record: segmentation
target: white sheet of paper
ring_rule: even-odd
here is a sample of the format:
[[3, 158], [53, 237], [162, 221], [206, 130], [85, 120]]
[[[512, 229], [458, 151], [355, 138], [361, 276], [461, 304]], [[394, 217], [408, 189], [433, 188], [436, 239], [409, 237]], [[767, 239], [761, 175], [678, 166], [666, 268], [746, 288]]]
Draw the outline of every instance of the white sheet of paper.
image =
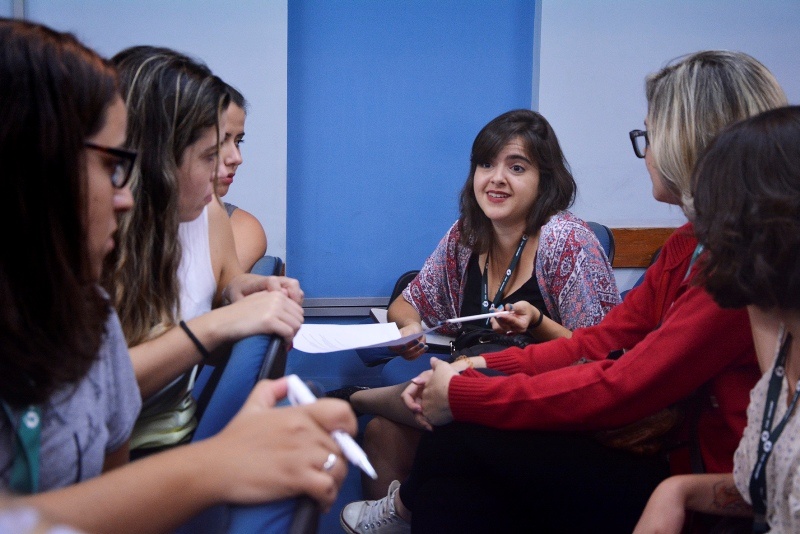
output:
[[[401, 345], [419, 337], [420, 333], [401, 337], [396, 323], [378, 323], [362, 325], [329, 325], [303, 324], [294, 338], [293, 347], [301, 351], [311, 353], [321, 353], [362, 348], [374, 348]], [[432, 331], [435, 327], [422, 332], [426, 333]]]
[[[404, 344], [436, 329], [439, 325], [425, 329], [421, 332], [401, 337], [395, 322], [389, 323], [377, 323], [361, 325], [337, 325], [303, 324], [294, 338], [293, 347], [301, 351], [309, 353], [322, 353], [365, 348], [391, 347]], [[501, 311], [461, 318], [460, 320], [468, 320], [508, 314], [508, 312]], [[459, 320], [450, 320], [446, 322], [458, 322]]]

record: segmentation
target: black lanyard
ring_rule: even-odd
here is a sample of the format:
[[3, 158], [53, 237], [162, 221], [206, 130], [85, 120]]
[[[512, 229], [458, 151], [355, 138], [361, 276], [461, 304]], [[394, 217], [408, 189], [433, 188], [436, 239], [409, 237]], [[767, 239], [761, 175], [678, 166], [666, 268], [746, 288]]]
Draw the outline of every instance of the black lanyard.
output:
[[800, 387], [796, 387], [794, 396], [784, 416], [774, 429], [771, 429], [783, 383], [785, 372], [785, 364], [792, 339], [791, 334], [786, 334], [784, 325], [779, 332], [777, 355], [772, 374], [769, 383], [761, 430], [757, 459], [750, 479], [749, 490], [754, 512], [753, 533], [763, 533], [769, 531], [769, 526], [766, 520], [766, 502], [767, 498], [766, 479], [766, 465], [774, 446], [791, 416], [800, 395]]
[[[41, 409], [37, 406], [31, 405], [23, 413], [14, 429], [15, 433], [15, 444], [12, 468], [9, 485], [15, 492], [25, 494], [37, 493], [39, 482], [39, 465], [41, 434]], [[13, 429], [15, 421], [13, 411], [6, 403], [2, 402], [3, 408]]]
[[[491, 307], [496, 308], [502, 298], [503, 292], [511, 277], [518, 263], [525, 245], [528, 239], [528, 235], [523, 235], [519, 245], [513, 257], [495, 296], [491, 304]], [[490, 303], [488, 299], [488, 282], [489, 260], [488, 252], [482, 278], [482, 313], [488, 313], [490, 309]], [[488, 319], [487, 325], [490, 323]]]

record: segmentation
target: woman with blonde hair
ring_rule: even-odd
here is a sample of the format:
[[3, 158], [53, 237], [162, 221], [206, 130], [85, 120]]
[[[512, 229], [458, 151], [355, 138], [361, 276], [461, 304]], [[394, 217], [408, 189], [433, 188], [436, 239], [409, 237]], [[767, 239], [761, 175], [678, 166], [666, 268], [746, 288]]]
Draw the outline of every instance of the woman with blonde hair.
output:
[[800, 349], [796, 340], [800, 335], [800, 107], [794, 106], [769, 111], [734, 125], [721, 134], [701, 159], [693, 176], [696, 214], [695, 229], [706, 250], [702, 282], [722, 307], [747, 306], [756, 350], [764, 375], [752, 393], [748, 414], [748, 425], [734, 457], [733, 473], [697, 474], [672, 477], [663, 482], [653, 494], [635, 532], [682, 532], [688, 509], [712, 514], [750, 518], [747, 532], [797, 532], [800, 528], [799, 489], [797, 477], [800, 454], [796, 437], [800, 428], [800, 420], [796, 415], [797, 387], [800, 376]]
[[[652, 490], [669, 474], [691, 472], [693, 468], [719, 473], [732, 470], [731, 459], [745, 425], [748, 395], [759, 375], [745, 309], [720, 309], [709, 293], [695, 283], [698, 249], [691, 222], [675, 230], [640, 284], [596, 326], [576, 330], [571, 337], [483, 355], [450, 364], [431, 358], [432, 369], [415, 378], [403, 397], [420, 422], [436, 430], [422, 436], [410, 477], [400, 486], [393, 484], [387, 498], [347, 505], [340, 516], [347, 532], [366, 532], [380, 520], [403, 525], [411, 520], [418, 531], [502, 531], [520, 525], [545, 532], [631, 532]], [[707, 51], [684, 56], [646, 79], [647, 130], [630, 132], [636, 155], [645, 159], [656, 200], [680, 206], [692, 215], [690, 172], [699, 154], [723, 126], [786, 103], [786, 97], [774, 77], [762, 64], [744, 53]], [[616, 440], [611, 432], [653, 416], [652, 422], [662, 421], [665, 408], [687, 406], [684, 419], [675, 416], [672, 431], [635, 452], [630, 439]], [[479, 369], [488, 368], [509, 375], [487, 377]]]
[[203, 64], [173, 50], [139, 45], [119, 52], [114, 58], [128, 110], [128, 144], [140, 153], [131, 175], [131, 189], [136, 201], [132, 210], [120, 219], [119, 246], [114, 252], [106, 283], [120, 317], [145, 405], [132, 438], [132, 448], [151, 450], [187, 441], [196, 425], [192, 390], [197, 364], [214, 361], [214, 350], [251, 334], [277, 334], [289, 343], [303, 321], [302, 292], [296, 280], [246, 274], [238, 262], [229, 219], [214, 195], [214, 184], [226, 171], [219, 152], [224, 136], [229, 98], [226, 85]]

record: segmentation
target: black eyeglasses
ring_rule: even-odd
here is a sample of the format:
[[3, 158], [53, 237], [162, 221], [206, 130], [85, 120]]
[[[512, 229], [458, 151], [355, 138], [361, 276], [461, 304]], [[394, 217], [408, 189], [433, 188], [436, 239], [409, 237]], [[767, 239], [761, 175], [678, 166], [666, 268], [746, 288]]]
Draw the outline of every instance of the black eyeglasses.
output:
[[133, 167], [138, 154], [134, 151], [118, 148], [107, 147], [99, 145], [86, 141], [83, 146], [91, 149], [96, 150], [117, 158], [117, 160], [114, 164], [114, 168], [110, 178], [113, 186], [120, 189], [124, 187], [129, 181]]
[[643, 130], [633, 130], [629, 132], [629, 134], [635, 155], [639, 158], [645, 158], [645, 151], [649, 144], [649, 140], [648, 136], [647, 131]]

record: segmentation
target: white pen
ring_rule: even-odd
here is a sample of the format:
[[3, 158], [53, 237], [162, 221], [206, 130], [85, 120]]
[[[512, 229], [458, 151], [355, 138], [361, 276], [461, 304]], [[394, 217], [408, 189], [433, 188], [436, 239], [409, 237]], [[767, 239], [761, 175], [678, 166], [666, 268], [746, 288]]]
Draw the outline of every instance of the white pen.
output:
[[[346, 458], [352, 463], [363, 470], [365, 473], [373, 479], [377, 479], [377, 474], [363, 450], [350, 435], [340, 430], [336, 430], [331, 433], [332, 438], [336, 441]], [[317, 398], [296, 374], [286, 375], [287, 380], [288, 390], [287, 396], [292, 405], [304, 405], [316, 402]]]
[[459, 323], [488, 318], [508, 315], [513, 312], [507, 311], [496, 311], [487, 313], [469, 316], [454, 318], [440, 321], [439, 325], [450, 323]]

